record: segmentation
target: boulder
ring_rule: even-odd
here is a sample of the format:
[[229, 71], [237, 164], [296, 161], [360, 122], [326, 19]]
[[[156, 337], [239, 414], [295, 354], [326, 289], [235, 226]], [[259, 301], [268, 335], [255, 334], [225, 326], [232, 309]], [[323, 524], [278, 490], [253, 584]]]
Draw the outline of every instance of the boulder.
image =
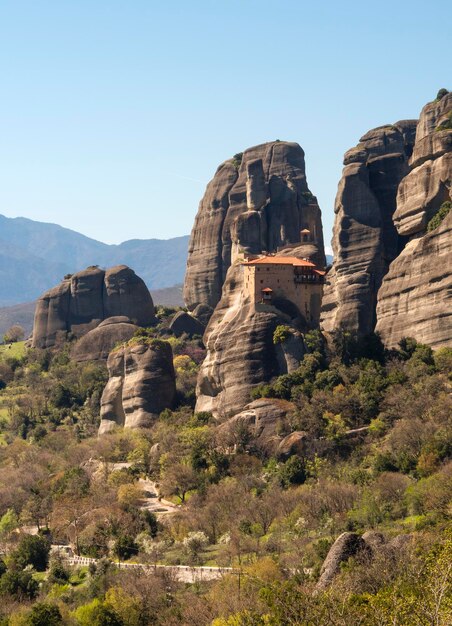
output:
[[400, 182], [409, 171], [409, 159], [412, 153], [417, 122], [413, 119], [374, 129], [365, 134], [358, 145], [347, 152], [344, 157], [344, 167], [335, 202], [335, 218], [332, 244], [334, 256], [333, 266], [327, 277], [322, 305], [321, 326], [327, 332], [342, 328], [364, 335], [374, 330], [376, 322], [376, 307], [378, 290], [392, 260], [398, 255], [404, 244], [394, 225], [392, 217], [396, 209], [396, 199]]
[[380, 549], [386, 544], [386, 539], [384, 535], [380, 532], [372, 530], [366, 532], [361, 536], [366, 545], [375, 553]]
[[217, 441], [226, 449], [232, 448], [239, 443], [239, 438], [245, 430], [249, 439], [249, 444], [254, 448], [264, 453], [271, 454], [277, 449], [280, 439], [277, 433], [279, 424], [284, 421], [288, 413], [294, 409], [294, 405], [284, 400], [264, 398], [256, 400], [245, 406], [243, 410], [217, 427]]
[[320, 571], [320, 577], [315, 588], [319, 591], [325, 590], [331, 584], [335, 577], [339, 573], [341, 563], [347, 561], [350, 557], [355, 557], [360, 553], [364, 554], [368, 551], [365, 541], [358, 534], [351, 532], [343, 532], [336, 540], [330, 549]]
[[64, 342], [70, 336], [79, 338], [98, 326], [103, 320], [117, 316], [125, 316], [138, 326], [149, 326], [155, 323], [154, 306], [151, 296], [144, 282], [131, 269], [123, 264], [106, 270], [92, 267], [64, 279], [61, 284], [42, 295], [36, 305], [32, 343], [34, 348], [51, 348]]
[[184, 299], [189, 309], [193, 310], [200, 304], [214, 308], [221, 299], [222, 289], [228, 270], [238, 255], [246, 253], [272, 252], [291, 244], [300, 243], [300, 231], [306, 227], [311, 231], [314, 260], [320, 267], [325, 265], [321, 216], [317, 201], [308, 189], [305, 172], [304, 153], [300, 146], [295, 143], [277, 141], [255, 146], [220, 165], [201, 200], [191, 235], [184, 290]]
[[107, 365], [109, 372], [109, 378], [101, 399], [101, 421], [99, 429], [99, 435], [113, 430], [117, 426], [123, 426], [127, 428], [145, 428], [151, 426], [165, 408], [173, 408], [176, 396], [176, 382], [171, 345], [167, 342], [159, 340], [143, 341], [133, 341], [113, 351], [108, 358]]
[[203, 336], [206, 327], [192, 315], [184, 311], [180, 311], [175, 314], [170, 323], [169, 327], [174, 333], [178, 337], [185, 333], [190, 336], [198, 335]]
[[308, 445], [311, 441], [307, 433], [303, 431], [294, 431], [282, 439], [277, 448], [277, 453], [278, 458], [285, 460], [293, 455], [306, 456]]
[[200, 304], [196, 307], [192, 313], [195, 318], [205, 327], [206, 327], [213, 313], [213, 309], [207, 305]]
[[95, 328], [91, 330], [77, 341], [71, 351], [71, 357], [78, 362], [107, 360], [110, 353], [116, 345], [129, 341], [132, 337], [139, 327], [131, 322], [126, 316], [115, 316], [106, 319]]

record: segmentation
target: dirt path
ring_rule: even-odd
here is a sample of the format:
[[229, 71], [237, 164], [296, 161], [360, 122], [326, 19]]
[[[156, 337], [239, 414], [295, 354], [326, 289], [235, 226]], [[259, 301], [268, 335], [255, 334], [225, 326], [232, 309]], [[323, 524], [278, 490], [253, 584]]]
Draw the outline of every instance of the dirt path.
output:
[[155, 482], [148, 479], [144, 479], [140, 478], [138, 481], [138, 486], [142, 489], [145, 496], [141, 508], [148, 510], [155, 514], [159, 518], [173, 514], [179, 510], [179, 507], [159, 496], [159, 492]]

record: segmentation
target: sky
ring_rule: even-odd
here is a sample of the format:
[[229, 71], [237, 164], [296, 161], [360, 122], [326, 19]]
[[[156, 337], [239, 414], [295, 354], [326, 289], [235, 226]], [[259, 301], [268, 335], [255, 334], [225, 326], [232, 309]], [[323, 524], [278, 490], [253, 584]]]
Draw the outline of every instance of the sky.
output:
[[134, 238], [167, 238], [189, 234], [204, 188], [221, 162], [255, 144], [278, 139], [298, 142], [305, 151], [308, 183], [322, 210], [326, 243], [331, 239], [334, 199], [341, 174], [343, 154], [370, 128], [418, 116], [423, 105], [434, 99], [440, 87], [452, 88], [450, 36], [452, 4], [443, 0], [310, 2], [289, 0], [0, 0], [0, 214], [57, 223], [110, 244]]

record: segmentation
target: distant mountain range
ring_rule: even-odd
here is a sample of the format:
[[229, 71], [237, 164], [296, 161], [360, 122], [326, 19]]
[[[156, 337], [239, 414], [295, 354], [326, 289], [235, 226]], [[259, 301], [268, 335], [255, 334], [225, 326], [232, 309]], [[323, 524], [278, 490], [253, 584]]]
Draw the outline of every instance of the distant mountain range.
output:
[[151, 291], [176, 286], [183, 282], [188, 249], [188, 235], [167, 240], [151, 239], [137, 239], [126, 241], [118, 245], [109, 245], [85, 236], [72, 230], [53, 224], [39, 222], [24, 218], [10, 218], [0, 215], [0, 306], [9, 306], [34, 300], [45, 291], [59, 283], [66, 274], [84, 269], [90, 265], [109, 267], [120, 264], [127, 264], [144, 280]]

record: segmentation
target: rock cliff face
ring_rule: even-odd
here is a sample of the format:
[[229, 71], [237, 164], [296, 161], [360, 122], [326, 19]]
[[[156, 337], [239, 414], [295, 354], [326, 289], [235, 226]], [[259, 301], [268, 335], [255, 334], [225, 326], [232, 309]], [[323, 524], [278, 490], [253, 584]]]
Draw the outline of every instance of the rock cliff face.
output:
[[412, 153], [417, 121], [409, 120], [371, 130], [360, 139], [360, 143], [344, 155], [344, 167], [335, 202], [335, 219], [332, 242], [334, 255], [334, 265], [328, 276], [324, 291], [321, 322], [322, 328], [328, 332], [341, 327], [362, 334], [370, 333], [375, 328], [377, 292], [392, 260], [399, 254], [404, 244], [394, 225], [392, 217], [396, 209], [396, 199], [400, 182], [409, 171], [408, 161]]
[[[207, 353], [206, 358], [201, 366], [198, 379], [196, 411], [210, 411], [216, 417], [228, 417], [234, 415], [249, 403], [251, 389], [275, 376], [292, 371], [298, 366], [304, 352], [304, 344], [301, 335], [295, 331], [295, 321], [274, 307], [262, 304], [254, 304], [242, 291], [242, 281], [241, 268], [237, 263], [229, 269], [223, 289], [223, 295], [207, 327], [204, 337]], [[279, 324], [293, 326], [295, 332], [291, 341], [276, 345], [273, 342], [273, 332]]]
[[399, 257], [393, 262], [378, 294], [377, 316], [378, 320], [376, 330], [380, 333], [385, 344], [389, 347], [396, 347], [399, 341], [404, 337], [410, 336], [435, 348], [451, 345], [452, 329], [452, 211], [439, 226], [421, 238], [410, 241]]
[[169, 343], [161, 340], [155, 340], [150, 343], [133, 343], [122, 347], [112, 352], [108, 359], [109, 380], [104, 390], [101, 401], [101, 421], [98, 434], [109, 432], [118, 425], [128, 428], [145, 428], [151, 426], [160, 413], [166, 408], [172, 408], [176, 395], [176, 379], [173, 364], [172, 350]]
[[451, 198], [452, 158], [452, 91], [438, 101], [427, 104], [422, 110], [416, 133], [416, 138], [412, 157], [410, 161], [411, 172], [403, 179], [398, 190], [397, 203], [397, 209], [394, 215], [394, 223], [400, 235], [411, 236], [424, 233], [428, 222], [436, 212], [441, 204]]
[[[307, 187], [303, 150], [297, 143], [273, 142], [251, 148], [221, 165], [207, 189], [198, 211], [191, 237], [184, 294], [188, 307], [193, 310], [200, 306], [216, 308], [204, 334], [207, 356], [199, 372], [196, 410], [212, 412], [217, 417], [234, 415], [250, 402], [250, 392], [253, 387], [278, 375], [296, 369], [304, 352], [303, 338], [297, 331], [298, 316], [267, 305], [253, 303], [243, 289], [243, 276], [240, 260], [244, 254], [259, 254], [270, 251], [300, 257], [311, 257], [321, 268], [325, 263], [321, 215], [317, 202]], [[290, 341], [274, 346], [273, 331], [281, 324], [292, 326], [295, 333]]]
[[399, 234], [411, 238], [403, 252], [394, 260], [378, 294], [377, 316], [378, 320], [376, 328], [388, 346], [395, 346], [404, 336], [410, 336], [435, 348], [451, 345], [452, 325], [452, 213], [448, 215], [440, 225], [428, 232], [426, 226], [444, 202], [452, 200], [452, 92], [437, 101], [427, 104], [422, 110], [417, 130], [410, 172], [400, 183], [397, 198], [397, 209], [394, 215], [394, 221]]
[[117, 316], [125, 316], [138, 326], [149, 326], [155, 322], [153, 301], [145, 284], [131, 269], [123, 264], [109, 269], [104, 270], [94, 267], [75, 274], [41, 296], [36, 307], [32, 343], [33, 347], [42, 348], [52, 347], [64, 341], [68, 333], [80, 337], [99, 325], [105, 319]]
[[239, 253], [243, 251], [257, 254], [264, 251], [271, 252], [290, 244], [300, 243], [300, 231], [305, 228], [311, 230], [312, 242], [306, 242], [303, 256], [313, 256], [315, 262], [322, 267], [325, 263], [321, 217], [316, 199], [308, 189], [305, 172], [304, 153], [299, 144], [286, 142], [272, 142], [253, 147], [220, 165], [213, 179], [208, 185], [197, 214], [190, 241], [184, 292], [185, 303], [192, 311], [199, 303], [214, 308], [220, 300], [227, 271]]

